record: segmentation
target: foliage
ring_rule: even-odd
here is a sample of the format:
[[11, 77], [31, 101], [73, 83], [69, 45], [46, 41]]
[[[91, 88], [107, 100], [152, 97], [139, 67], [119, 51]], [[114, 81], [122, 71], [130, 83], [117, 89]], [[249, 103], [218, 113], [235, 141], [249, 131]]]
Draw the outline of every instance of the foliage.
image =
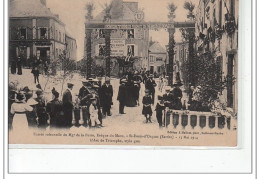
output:
[[90, 2], [86, 4], [85, 8], [87, 11], [87, 17], [91, 18], [92, 19], [93, 18], [93, 14], [94, 8], [95, 10], [94, 3], [92, 2]]
[[188, 10], [190, 13], [193, 13], [193, 11], [195, 7], [195, 5], [191, 2], [187, 2], [187, 0], [184, 4], [184, 9]]
[[177, 5], [176, 7], [174, 3], [170, 3], [168, 4], [168, 8], [172, 14], [173, 13], [176, 11], [177, 7]]
[[[200, 88], [199, 99], [202, 104], [203, 107], [209, 110], [213, 108], [215, 103], [219, 98], [219, 97], [223, 90], [227, 87], [228, 83], [232, 81], [233, 84], [235, 80], [233, 76], [227, 76], [222, 79], [222, 71], [221, 67], [216, 61], [214, 52], [208, 52], [200, 56], [195, 56], [193, 60], [189, 60], [185, 62], [184, 63], [182, 67], [183, 68], [183, 72], [188, 79], [192, 78], [194, 80], [193, 83], [194, 86], [200, 86]], [[193, 66], [193, 69], [197, 69], [192, 73], [190, 73], [190, 67]], [[192, 77], [190, 76], [193, 75]]]
[[68, 58], [67, 57], [67, 53], [65, 49], [62, 54], [59, 57], [58, 62], [59, 66], [61, 65], [63, 72], [62, 79], [63, 77], [62, 88], [61, 95], [63, 91], [63, 87], [65, 82], [67, 78], [70, 79], [74, 78], [73, 77], [73, 73], [76, 68], [76, 63], [75, 61]]

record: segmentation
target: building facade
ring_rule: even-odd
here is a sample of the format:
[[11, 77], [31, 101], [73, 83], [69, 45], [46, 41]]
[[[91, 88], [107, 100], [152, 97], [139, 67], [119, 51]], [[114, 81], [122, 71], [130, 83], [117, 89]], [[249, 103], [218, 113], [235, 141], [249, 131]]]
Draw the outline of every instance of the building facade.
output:
[[21, 57], [25, 65], [30, 66], [30, 62], [35, 58], [42, 61], [48, 60], [46, 61], [50, 62], [53, 60], [58, 59], [59, 55], [63, 53], [66, 48], [66, 37], [65, 25], [59, 18], [59, 16], [52, 13], [49, 8], [46, 7], [46, 0], [11, 0], [10, 3], [10, 26], [9, 33], [10, 31], [9, 43], [9, 56], [10, 60], [14, 60], [19, 56]]
[[155, 73], [159, 74], [162, 74], [166, 69], [166, 58], [167, 54], [166, 53], [166, 49], [165, 49], [157, 42], [153, 42], [150, 44], [149, 51], [149, 63], [148, 61], [149, 66], [148, 68], [151, 73], [157, 72]]
[[[238, 8], [239, 0], [200, 0], [196, 15], [196, 20], [195, 31], [197, 39], [196, 49], [199, 54], [202, 54], [208, 51], [214, 52], [216, 62], [221, 66], [222, 74], [222, 80], [228, 76], [233, 76], [236, 80], [238, 76], [238, 17], [239, 13]], [[222, 102], [227, 105], [228, 108], [232, 110], [237, 111], [237, 81], [228, 80], [228, 84], [226, 89], [222, 92], [221, 98]]]
[[[110, 39], [111, 39], [111, 76], [117, 76], [121, 74], [129, 68], [133, 68], [135, 70], [141, 69], [144, 65], [143, 61], [148, 59], [149, 39], [149, 29], [133, 28], [125, 26], [127, 27], [123, 29], [111, 29]], [[124, 2], [121, 0], [114, 0], [110, 3], [112, 4], [111, 11], [111, 22], [115, 22], [121, 25], [131, 22], [143, 21], [143, 16], [142, 12], [138, 8], [138, 2]], [[97, 66], [101, 66], [105, 69], [105, 62], [104, 58], [105, 54], [105, 33], [103, 32], [107, 29], [101, 29], [97, 28], [92, 29], [92, 42], [91, 55], [95, 62]], [[93, 19], [87, 21], [86, 23], [102, 23], [104, 19], [105, 12], [103, 11]], [[127, 66], [122, 66], [119, 60], [128, 61], [134, 58], [134, 63]], [[88, 45], [85, 38], [85, 58], [86, 56], [86, 46]], [[140, 14], [142, 16], [136, 16]]]
[[77, 43], [75, 39], [70, 35], [66, 32], [65, 38], [66, 44], [66, 54], [67, 58], [68, 58], [75, 61], [77, 60]]

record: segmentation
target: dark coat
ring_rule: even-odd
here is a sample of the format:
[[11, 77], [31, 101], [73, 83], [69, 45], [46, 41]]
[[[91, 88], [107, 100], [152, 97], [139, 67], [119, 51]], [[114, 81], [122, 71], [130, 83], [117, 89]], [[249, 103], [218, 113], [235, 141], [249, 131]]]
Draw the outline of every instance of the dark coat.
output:
[[182, 98], [183, 94], [182, 96], [182, 92], [180, 88], [176, 87], [177, 88], [174, 88], [172, 92], [173, 96], [174, 99], [178, 99], [179, 97]]
[[164, 109], [165, 111], [165, 106], [158, 103], [157, 104], [155, 109], [156, 113], [156, 116], [162, 116], [163, 112]]
[[30, 72], [35, 76], [39, 76], [40, 73], [38, 69], [36, 70], [34, 69]]
[[164, 94], [163, 97], [165, 107], [170, 107], [168, 108], [173, 109], [173, 96], [170, 92], [169, 94]]
[[89, 95], [90, 95], [90, 91], [85, 87], [84, 86], [80, 88], [79, 93], [80, 105], [83, 106], [87, 106], [89, 102], [88, 94]]
[[151, 80], [149, 78], [146, 82], [145, 87], [147, 89], [152, 93], [156, 92], [155, 91], [155, 89], [156, 85], [155, 80]]
[[127, 91], [126, 86], [121, 84], [119, 87], [118, 95], [117, 100], [121, 103], [126, 103], [127, 95]]
[[180, 110], [182, 107], [181, 99], [183, 95], [182, 96], [182, 92], [180, 88], [176, 87], [177, 88], [174, 88], [172, 92], [173, 94], [173, 109]]
[[105, 107], [110, 106], [113, 104], [112, 101], [113, 93], [113, 89], [112, 85], [110, 85], [106, 86], [106, 84], [103, 84], [101, 88], [100, 95], [101, 93], [100, 98], [101, 105], [102, 107], [107, 106]]
[[[151, 96], [144, 96], [142, 102], [144, 104], [142, 112], [143, 115], [148, 115], [146, 114], [152, 115], [152, 109], [151, 108], [152, 100]], [[145, 106], [145, 105], [149, 105], [150, 106]]]
[[57, 99], [55, 99], [47, 103], [47, 105], [46, 109], [50, 116], [50, 124], [53, 125], [58, 125], [62, 118], [63, 118], [64, 112], [63, 114], [62, 102]]
[[69, 89], [68, 89], [64, 92], [63, 96], [62, 101], [64, 109], [65, 110], [72, 110], [73, 108], [72, 95]]

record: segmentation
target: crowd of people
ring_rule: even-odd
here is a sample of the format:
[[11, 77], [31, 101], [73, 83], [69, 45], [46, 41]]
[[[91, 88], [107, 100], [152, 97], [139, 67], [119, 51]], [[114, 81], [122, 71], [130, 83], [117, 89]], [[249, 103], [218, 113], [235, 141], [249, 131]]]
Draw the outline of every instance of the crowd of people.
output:
[[[47, 101], [45, 97], [44, 92], [39, 84], [39, 72], [38, 68], [39, 64], [36, 60], [32, 68], [32, 72], [35, 77], [35, 83], [37, 83], [38, 81], [37, 90], [30, 90], [27, 86], [19, 90], [9, 89], [9, 118], [10, 128], [35, 127], [45, 129], [49, 126], [52, 128], [69, 128], [74, 125], [78, 127], [82, 125], [83, 126], [93, 128], [99, 128], [103, 126], [103, 119], [107, 116], [112, 116], [111, 107], [113, 104], [113, 98], [114, 92], [113, 87], [110, 83], [110, 78], [106, 77], [105, 81], [102, 85], [100, 79], [91, 78], [82, 81], [82, 86], [79, 91], [74, 97], [72, 91], [74, 84], [68, 82], [67, 87], [61, 97], [54, 87], [52, 90], [52, 100]], [[142, 71], [129, 71], [120, 78], [117, 99], [119, 103], [119, 114], [125, 114], [124, 107], [138, 107], [142, 102], [142, 113], [145, 117], [145, 122], [150, 123], [152, 122], [151, 118], [153, 114], [153, 111], [156, 111], [156, 117], [159, 127], [168, 126], [173, 116], [173, 111], [176, 110], [186, 109], [186, 104], [184, 99], [184, 105], [182, 102], [183, 93], [180, 87], [183, 85], [179, 79], [172, 87], [168, 86], [168, 80], [164, 73], [155, 81], [154, 74]], [[140, 92], [142, 82], [145, 88], [144, 95], [140, 102]], [[158, 86], [158, 100], [156, 100], [155, 89]], [[196, 100], [190, 95], [189, 103], [191, 100], [195, 105]], [[192, 94], [199, 90], [193, 89]], [[156, 105], [154, 105], [155, 101], [158, 101]], [[19, 120], [19, 118], [23, 118], [23, 120]]]

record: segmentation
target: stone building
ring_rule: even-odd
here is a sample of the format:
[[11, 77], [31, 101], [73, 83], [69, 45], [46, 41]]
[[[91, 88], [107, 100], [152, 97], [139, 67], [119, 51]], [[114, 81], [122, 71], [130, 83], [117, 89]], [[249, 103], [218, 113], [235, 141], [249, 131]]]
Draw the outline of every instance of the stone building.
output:
[[43, 61], [47, 60], [49, 62], [58, 58], [63, 52], [66, 48], [66, 38], [65, 24], [60, 20], [58, 15], [53, 14], [50, 10], [46, 5], [46, 0], [10, 0], [10, 9], [9, 13], [10, 21], [9, 30], [10, 34], [9, 41], [9, 52], [10, 60], [17, 58], [19, 56], [21, 57], [25, 65], [29, 65], [31, 59], [36, 58]]
[[[135, 28], [127, 27], [126, 23], [139, 22], [143, 21], [144, 16], [143, 12], [138, 9], [138, 2], [124, 2], [121, 0], [112, 0], [111, 15], [111, 23], [115, 22], [119, 25], [125, 26], [125, 28], [117, 29], [112, 29], [110, 37], [111, 39], [111, 76], [117, 76], [121, 74], [125, 71], [130, 68], [137, 70], [141, 69], [144, 66], [143, 61], [148, 59], [148, 54], [149, 44], [148, 46], [149, 38], [149, 30], [147, 29]], [[91, 55], [97, 65], [105, 68], [105, 62], [104, 58], [105, 52], [105, 35], [104, 31], [107, 29], [102, 28], [98, 28], [98, 26], [92, 30], [92, 49]], [[92, 19], [87, 21], [86, 23], [92, 23], [92, 24], [104, 22], [105, 10]], [[127, 66], [122, 66], [119, 60], [127, 61], [134, 60], [134, 63]], [[85, 38], [85, 58], [86, 56], [86, 48], [87, 44]]]
[[[239, 0], [200, 0], [198, 8], [197, 7], [196, 18], [195, 31], [197, 39], [196, 49], [199, 54], [202, 54], [208, 51], [214, 52], [216, 62], [221, 66], [222, 72], [222, 77], [223, 81], [226, 76], [234, 76], [236, 80], [238, 75], [238, 18], [239, 12], [238, 8]], [[221, 98], [222, 102], [226, 104], [228, 108], [232, 110], [237, 111], [237, 97], [238, 93], [237, 88], [237, 80], [233, 84], [232, 80], [229, 80], [227, 88], [223, 92]]]
[[67, 58], [68, 58], [75, 61], [77, 60], [77, 43], [75, 39], [76, 38], [73, 38], [67, 31], [65, 36], [66, 46], [66, 52]]
[[159, 42], [152, 42], [150, 43], [149, 52], [149, 63], [148, 61], [149, 66], [148, 68], [151, 73], [157, 72], [155, 73], [159, 74], [163, 74], [161, 73], [165, 72], [166, 64], [166, 49], [165, 49], [161, 46]]

